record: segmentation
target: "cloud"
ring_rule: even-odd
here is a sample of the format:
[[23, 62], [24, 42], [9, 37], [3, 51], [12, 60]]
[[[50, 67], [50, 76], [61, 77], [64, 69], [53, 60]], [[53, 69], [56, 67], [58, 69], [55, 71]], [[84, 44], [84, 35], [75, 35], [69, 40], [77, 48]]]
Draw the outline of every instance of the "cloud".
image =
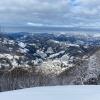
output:
[[43, 24], [37, 23], [28, 22], [27, 25], [30, 26], [45, 26]]
[[[2, 19], [2, 21], [0, 21], [0, 22], [5, 24], [8, 23], [12, 24], [10, 23], [16, 24], [16, 22], [20, 24], [22, 24], [20, 23], [24, 24], [28, 22], [32, 22], [31, 21], [35, 23], [46, 23], [51, 24], [49, 23], [53, 24], [51, 23], [55, 21], [54, 20], [62, 15], [62, 13], [66, 12], [67, 0], [61, 0], [63, 1], [57, 0], [53, 0], [51, 3], [51, 0], [1, 0], [0, 5], [0, 19]], [[57, 23], [57, 20], [56, 21]]]
[[58, 25], [60, 24], [56, 25], [50, 24], [52, 25], [47, 24], [37, 23], [28, 22], [27, 25], [29, 26], [33, 26], [46, 27], [73, 27], [73, 25]]
[[11, 26], [16, 25], [30, 25], [34, 26], [36, 25], [43, 26], [41, 25], [63, 26], [89, 26], [93, 25], [95, 26], [99, 26], [99, 24], [96, 24], [100, 22], [100, 13], [99, 15], [100, 9], [100, 1], [98, 0], [1, 0], [0, 3], [0, 24], [5, 25]]

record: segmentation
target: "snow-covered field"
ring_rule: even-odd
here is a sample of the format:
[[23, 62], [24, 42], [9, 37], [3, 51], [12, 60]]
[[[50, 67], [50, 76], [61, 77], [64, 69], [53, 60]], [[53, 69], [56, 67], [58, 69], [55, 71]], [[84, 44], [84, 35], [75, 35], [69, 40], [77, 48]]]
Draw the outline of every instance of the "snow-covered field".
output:
[[7, 92], [4, 92], [0, 93], [0, 100], [100, 100], [100, 86], [58, 86], [54, 87], [42, 87], [34, 88], [19, 90]]

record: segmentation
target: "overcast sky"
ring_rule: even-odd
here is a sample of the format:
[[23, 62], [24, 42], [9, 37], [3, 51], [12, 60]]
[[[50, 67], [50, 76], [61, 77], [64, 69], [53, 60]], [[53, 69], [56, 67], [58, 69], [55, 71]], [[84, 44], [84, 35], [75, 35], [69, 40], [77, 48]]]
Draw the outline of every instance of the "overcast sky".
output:
[[67, 26], [69, 27], [74, 26], [81, 26], [96, 27], [100, 27], [100, 0], [0, 0], [0, 24], [5, 26], [14, 26], [14, 25], [18, 26], [22, 25], [20, 26], [62, 26], [60, 27]]

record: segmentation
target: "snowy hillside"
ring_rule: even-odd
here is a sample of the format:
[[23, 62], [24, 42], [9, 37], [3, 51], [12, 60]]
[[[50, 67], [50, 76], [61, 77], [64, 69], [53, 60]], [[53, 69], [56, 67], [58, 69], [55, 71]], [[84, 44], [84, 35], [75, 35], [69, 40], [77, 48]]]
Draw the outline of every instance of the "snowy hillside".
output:
[[0, 92], [19, 89], [27, 88], [31, 87], [46, 86], [67, 85], [96, 85], [100, 85], [100, 55], [100, 38], [91, 34], [71, 33], [58, 33], [39, 33], [35, 34], [31, 33], [26, 33], [22, 32], [24, 33], [13, 33], [5, 34], [1, 33], [0, 36]]
[[44, 87], [34, 88], [19, 90], [15, 91], [5, 92], [0, 93], [0, 99], [3, 100], [100, 100], [100, 86], [60, 86], [62, 87], [58, 86], [56, 87]]

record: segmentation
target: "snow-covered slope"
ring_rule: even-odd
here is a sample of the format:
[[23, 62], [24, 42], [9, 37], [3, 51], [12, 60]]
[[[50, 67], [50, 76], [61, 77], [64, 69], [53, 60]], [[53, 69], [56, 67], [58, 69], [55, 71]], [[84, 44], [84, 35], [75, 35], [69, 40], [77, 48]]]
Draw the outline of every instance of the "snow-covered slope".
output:
[[100, 100], [100, 86], [63, 86], [59, 87], [61, 86], [58, 86], [54, 87], [44, 87], [34, 88], [19, 90], [15, 91], [5, 92], [0, 93], [0, 99], [3, 100]]

